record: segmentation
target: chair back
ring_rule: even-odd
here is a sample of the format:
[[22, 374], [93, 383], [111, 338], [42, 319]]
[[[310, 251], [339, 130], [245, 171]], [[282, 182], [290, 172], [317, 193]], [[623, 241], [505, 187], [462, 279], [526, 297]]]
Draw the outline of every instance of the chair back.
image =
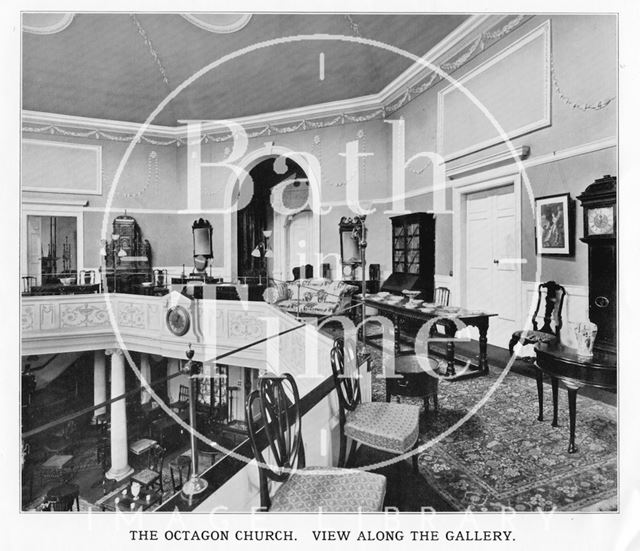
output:
[[188, 402], [189, 400], [189, 387], [186, 385], [180, 385], [179, 390], [179, 397], [178, 401], [181, 402]]
[[98, 276], [96, 270], [92, 269], [83, 269], [78, 272], [78, 276], [77, 281], [79, 285], [92, 285], [98, 283]]
[[309, 264], [302, 266], [298, 267], [294, 267], [292, 270], [294, 280], [303, 279], [309, 279], [313, 278], [313, 266]]
[[43, 502], [42, 510], [50, 512], [53, 511], [62, 511], [64, 512], [73, 510], [73, 500], [53, 498], [46, 498]]
[[[294, 379], [289, 373], [282, 376], [268, 376], [259, 378], [259, 388], [250, 394], [246, 402], [246, 415], [248, 430], [253, 452], [259, 467], [261, 502], [262, 506], [267, 508], [271, 505], [268, 493], [268, 480], [283, 482], [288, 479], [292, 471], [305, 466], [304, 449], [301, 434], [301, 420], [298, 389]], [[257, 439], [260, 425], [267, 440], [267, 448], [272, 458], [271, 462], [267, 462]]]
[[450, 290], [445, 287], [437, 287], [434, 291], [434, 303], [439, 306], [448, 306], [449, 304]]
[[166, 287], [168, 282], [168, 271], [165, 269], [153, 269], [153, 285], [156, 287]]
[[36, 285], [37, 279], [35, 276], [22, 276], [23, 286], [23, 292], [26, 293], [30, 293], [31, 291], [32, 287]]
[[[554, 281], [549, 281], [538, 285], [538, 295], [536, 307], [532, 319], [532, 326], [534, 330], [555, 335], [559, 337], [562, 326], [562, 309], [566, 290]], [[543, 294], [545, 304], [543, 322], [542, 327], [538, 328], [538, 323], [537, 319], [542, 300]], [[551, 327], [554, 322], [555, 328]]]
[[[345, 345], [344, 339], [339, 338], [334, 341], [330, 354], [334, 383], [338, 396], [340, 407], [340, 416], [342, 421], [345, 414], [345, 410], [354, 410], [360, 402], [361, 396], [355, 351], [352, 345]], [[353, 368], [352, 373], [347, 373], [345, 367], [345, 355], [352, 364]]]
[[162, 474], [164, 459], [166, 451], [162, 446], [157, 444], [152, 447], [148, 454], [148, 468], [153, 471], [157, 473]]

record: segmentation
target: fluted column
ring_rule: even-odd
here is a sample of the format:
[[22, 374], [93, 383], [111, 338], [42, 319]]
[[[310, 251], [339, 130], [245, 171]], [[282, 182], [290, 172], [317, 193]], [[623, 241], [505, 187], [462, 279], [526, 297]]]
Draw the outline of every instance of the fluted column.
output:
[[[117, 480], [121, 480], [131, 474], [133, 470], [128, 463], [128, 450], [126, 404], [124, 398], [111, 403], [111, 469], [105, 474], [106, 478]], [[124, 394], [125, 390], [125, 369], [124, 356], [122, 350], [118, 349], [113, 349], [106, 352], [111, 355], [111, 397], [113, 398]]]
[[[106, 400], [106, 365], [105, 350], [96, 350], [94, 353], [94, 405], [102, 403]], [[106, 406], [94, 410], [93, 415], [94, 419], [97, 417], [106, 413]]]
[[[140, 367], [141, 374], [144, 381], [150, 385], [151, 381], [151, 373], [150, 362], [148, 354], [141, 354]], [[149, 402], [151, 398], [150, 394], [143, 388], [141, 391], [141, 403], [144, 404]]]

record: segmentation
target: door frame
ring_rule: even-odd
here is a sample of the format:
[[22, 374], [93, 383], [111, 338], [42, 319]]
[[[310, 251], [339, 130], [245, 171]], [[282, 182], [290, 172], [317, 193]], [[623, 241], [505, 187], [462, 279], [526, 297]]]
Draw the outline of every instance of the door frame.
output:
[[76, 255], [77, 263], [76, 270], [78, 272], [84, 269], [84, 238], [83, 207], [85, 203], [79, 204], [48, 204], [44, 202], [23, 202], [21, 208], [21, 226], [20, 269], [22, 275], [27, 275], [28, 265], [27, 249], [28, 245], [27, 226], [27, 216], [52, 216], [76, 218]]
[[[248, 173], [258, 164], [266, 159], [282, 156], [288, 157], [300, 166], [309, 180], [311, 194], [316, 189], [320, 193], [320, 175], [315, 173], [312, 165], [303, 154], [281, 146], [276, 146], [272, 143], [266, 142], [263, 147], [253, 151], [236, 164]], [[223, 275], [225, 281], [236, 281], [238, 272], [237, 245], [237, 211], [233, 208], [231, 212], [227, 212], [223, 215], [224, 235], [230, 237], [225, 240]], [[286, 262], [283, 257], [283, 253], [286, 230], [286, 217], [274, 211], [274, 221], [272, 247], [274, 254], [273, 276], [280, 274], [281, 279], [286, 279], [284, 273]], [[309, 246], [309, 257], [314, 269], [314, 274], [318, 274], [320, 265], [320, 213], [312, 211], [312, 233]], [[234, 202], [233, 191], [238, 180], [237, 176], [233, 170], [226, 183], [224, 205], [232, 205]], [[316, 197], [319, 204], [322, 198]]]
[[[453, 221], [452, 227], [453, 255], [452, 302], [465, 308], [467, 299], [466, 295], [467, 285], [466, 254], [466, 208], [468, 196], [473, 193], [490, 190], [504, 186], [513, 185], [515, 206], [516, 258], [520, 260], [520, 264], [515, 271], [517, 275], [516, 288], [522, 290], [522, 240], [522, 180], [519, 171], [505, 176], [495, 177], [480, 173], [453, 183], [452, 192], [452, 199]], [[516, 319], [518, 323], [522, 320], [521, 303], [521, 296], [517, 296], [516, 301]]]

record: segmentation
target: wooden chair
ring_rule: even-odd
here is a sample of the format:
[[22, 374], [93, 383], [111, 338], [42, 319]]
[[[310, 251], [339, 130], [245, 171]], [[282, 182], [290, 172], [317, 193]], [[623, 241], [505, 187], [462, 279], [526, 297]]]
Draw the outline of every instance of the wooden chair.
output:
[[148, 467], [137, 473], [136, 473], [131, 477], [131, 481], [139, 483], [142, 488], [149, 488], [153, 489], [156, 485], [161, 495], [163, 492], [163, 487], [162, 472], [166, 450], [161, 445], [155, 445], [148, 453]]
[[294, 280], [303, 279], [309, 279], [313, 278], [313, 266], [309, 264], [302, 266], [298, 267], [294, 267], [292, 270]]
[[[521, 330], [514, 332], [509, 343], [509, 352], [513, 354], [515, 344], [519, 342], [523, 345], [534, 344], [540, 342], [549, 342], [560, 337], [560, 333], [562, 326], [562, 310], [564, 298], [566, 294], [565, 288], [553, 281], [549, 281], [538, 285], [538, 295], [536, 307], [531, 320], [532, 330]], [[543, 294], [545, 305], [543, 323], [542, 327], [538, 328], [538, 314], [542, 301]], [[556, 327], [552, 329], [552, 321]]]
[[449, 306], [450, 291], [447, 287], [437, 287], [434, 291], [434, 303], [439, 306]]
[[[554, 281], [550, 281], [538, 285], [538, 296], [535, 310], [531, 320], [532, 330], [523, 330], [514, 332], [509, 343], [509, 352], [513, 355], [515, 344], [519, 342], [523, 345], [533, 344], [541, 342], [550, 342], [560, 338], [560, 333], [562, 326], [562, 309], [566, 290]], [[543, 422], [543, 373], [538, 367], [536, 373], [539, 412], [538, 420]], [[551, 377], [552, 386], [553, 414], [552, 426], [558, 427], [558, 379]], [[539, 329], [537, 319], [543, 296], [545, 304], [543, 324]], [[536, 358], [523, 358], [527, 361], [534, 361]], [[553, 322], [556, 327], [551, 327]]]
[[[340, 447], [339, 466], [350, 465], [358, 442], [372, 448], [394, 454], [405, 454], [419, 445], [419, 419], [420, 407], [415, 405], [381, 402], [361, 403], [361, 396], [357, 366], [352, 373], [345, 373], [345, 354], [349, 357], [355, 366], [355, 351], [352, 346], [345, 346], [343, 339], [335, 339], [331, 354], [331, 362], [334, 382], [339, 401], [340, 435]], [[412, 458], [414, 472], [418, 473], [417, 454], [413, 453]], [[353, 441], [348, 459], [346, 456], [347, 438]]]
[[99, 278], [96, 270], [92, 269], [83, 269], [78, 272], [77, 281], [78, 285], [93, 285], [99, 283]]
[[[259, 389], [252, 392], [246, 402], [246, 415], [250, 440], [259, 470], [261, 506], [267, 510], [281, 512], [366, 512], [382, 510], [386, 486], [386, 478], [381, 475], [356, 470], [327, 467], [305, 467], [304, 446], [301, 435], [301, 418], [297, 385], [290, 373], [280, 377], [264, 377], [259, 380]], [[273, 496], [269, 495], [269, 481], [282, 483]], [[265, 440], [272, 462], [268, 464], [262, 452]], [[258, 424], [259, 419], [262, 427], [259, 431]]]
[[187, 410], [189, 406], [189, 387], [186, 385], [180, 385], [179, 390], [179, 395], [178, 400], [170, 405], [171, 408], [178, 413], [181, 413]]
[[79, 487], [77, 484], [67, 483], [50, 489], [47, 493], [43, 501], [42, 511], [73, 511], [73, 506], [75, 501], [77, 511], [79, 511]]

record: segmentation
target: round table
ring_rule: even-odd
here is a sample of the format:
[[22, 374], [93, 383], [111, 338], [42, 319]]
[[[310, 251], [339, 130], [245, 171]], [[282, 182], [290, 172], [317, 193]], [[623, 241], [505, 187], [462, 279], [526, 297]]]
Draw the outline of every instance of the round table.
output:
[[543, 421], [542, 405], [542, 379], [543, 373], [551, 377], [553, 397], [553, 417], [552, 426], [558, 426], [557, 420], [558, 398], [558, 381], [563, 382], [567, 389], [568, 397], [570, 424], [570, 435], [568, 453], [574, 453], [578, 450], [575, 445], [576, 405], [577, 391], [584, 386], [608, 389], [615, 389], [617, 385], [617, 357], [615, 353], [599, 350], [595, 350], [592, 357], [578, 356], [576, 349], [564, 345], [558, 342], [549, 343], [539, 343], [535, 348], [536, 355], [539, 410], [538, 420]]

